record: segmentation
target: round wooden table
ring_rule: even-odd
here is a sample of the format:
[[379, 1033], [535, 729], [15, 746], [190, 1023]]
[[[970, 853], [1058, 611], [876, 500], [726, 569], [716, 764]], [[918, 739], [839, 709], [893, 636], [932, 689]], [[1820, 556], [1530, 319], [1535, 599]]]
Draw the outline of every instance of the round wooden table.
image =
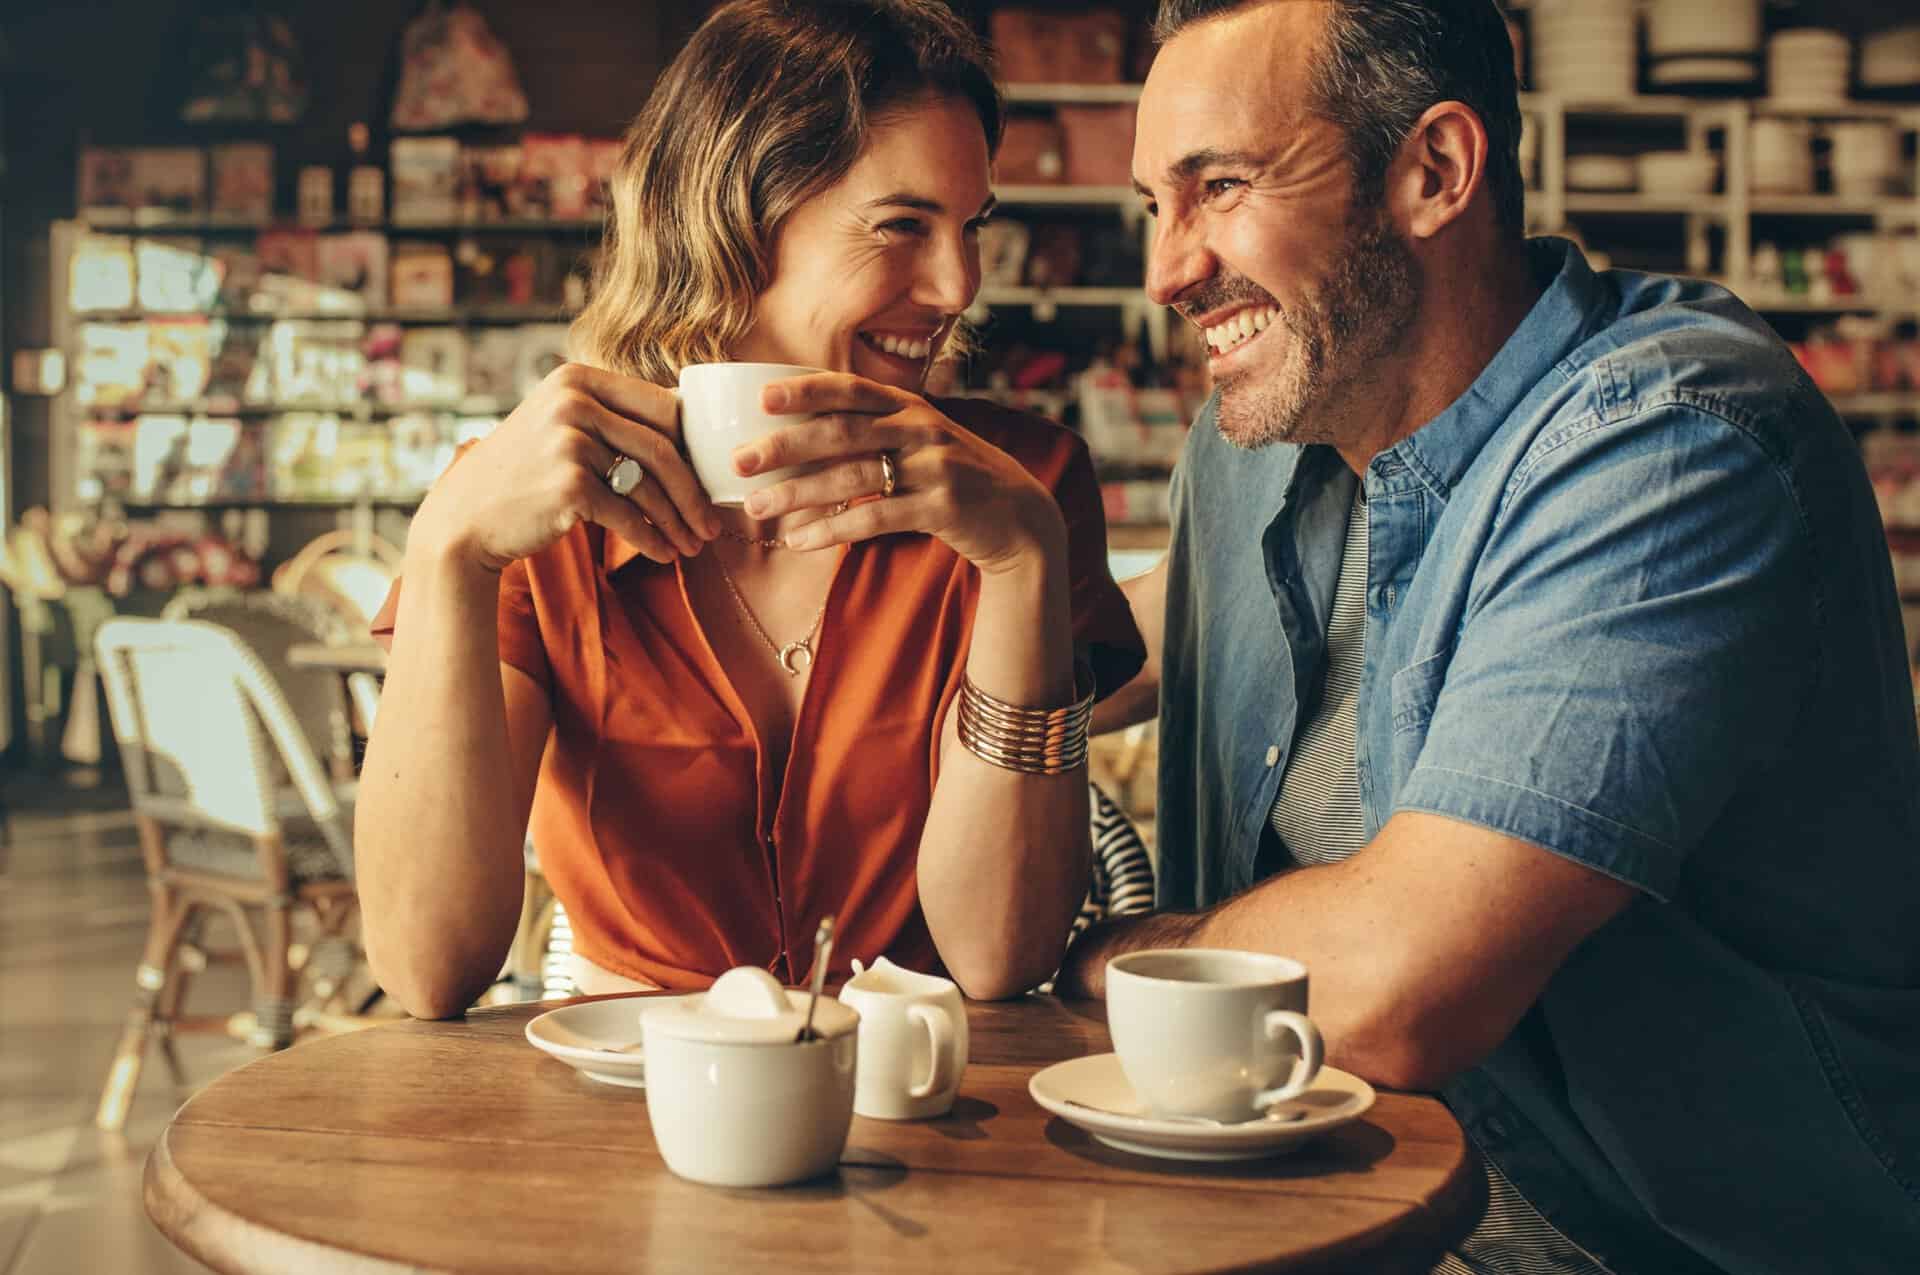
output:
[[668, 1172], [652, 1140], [644, 1091], [601, 1086], [529, 1046], [522, 1027], [551, 1003], [477, 1011], [461, 1022], [401, 1022], [299, 1045], [227, 1074], [180, 1109], [148, 1160], [144, 1193], [149, 1214], [174, 1243], [220, 1272], [565, 1271], [636, 1270], [801, 1272], [1175, 1270], [1423, 1271], [1466, 1230], [1478, 1183], [1461, 1128], [1436, 1100], [1385, 1092], [1367, 1115], [1280, 1159], [1223, 1165], [1176, 1163], [1111, 1150], [1037, 1106], [1026, 1082], [1041, 1065], [1110, 1048], [1102, 1005], [1041, 998], [969, 1006], [973, 1053], [954, 1113], [938, 1121], [897, 1123], [856, 1118], [838, 1173], [812, 1183], [759, 1191], [698, 1186]]

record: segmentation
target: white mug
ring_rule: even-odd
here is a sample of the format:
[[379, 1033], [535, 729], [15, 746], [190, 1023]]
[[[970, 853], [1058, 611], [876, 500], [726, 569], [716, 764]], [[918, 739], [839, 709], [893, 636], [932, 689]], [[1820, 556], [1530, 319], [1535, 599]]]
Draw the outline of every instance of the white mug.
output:
[[1232, 1124], [1258, 1118], [1270, 1107], [1304, 1093], [1321, 1069], [1325, 1049], [1319, 1032], [1307, 1015], [1308, 975], [1305, 966], [1288, 958], [1251, 952], [1203, 949], [1160, 949], [1131, 952], [1107, 962], [1106, 993], [1109, 1029], [1121, 1067], [1136, 1094], [1154, 1114], [1204, 1117]]
[[811, 414], [770, 414], [761, 407], [763, 388], [776, 381], [819, 372], [817, 368], [779, 364], [726, 362], [688, 365], [680, 370], [677, 395], [680, 401], [682, 443], [694, 473], [714, 505], [741, 506], [751, 493], [814, 470], [817, 466], [794, 466], [743, 476], [736, 472], [731, 461], [734, 450], [783, 426], [808, 420]]
[[671, 1171], [692, 1181], [731, 1187], [773, 1186], [810, 1179], [832, 1171], [844, 1149], [852, 1117], [859, 1022], [857, 1012], [823, 997], [811, 1022], [818, 1039], [796, 1041], [808, 1000], [807, 992], [775, 989], [789, 1007], [777, 1016], [743, 1017], [709, 1012], [702, 997], [661, 998], [660, 1005], [644, 1007], [641, 1017], [649, 1121], [660, 1153]]
[[951, 980], [904, 969], [880, 956], [870, 968], [853, 961], [855, 974], [839, 992], [839, 1000], [857, 1011], [860, 1018], [857, 1079], [853, 1111], [859, 1116], [893, 1120], [924, 1119], [943, 1115], [952, 1109], [969, 1053], [968, 1023], [959, 990]]

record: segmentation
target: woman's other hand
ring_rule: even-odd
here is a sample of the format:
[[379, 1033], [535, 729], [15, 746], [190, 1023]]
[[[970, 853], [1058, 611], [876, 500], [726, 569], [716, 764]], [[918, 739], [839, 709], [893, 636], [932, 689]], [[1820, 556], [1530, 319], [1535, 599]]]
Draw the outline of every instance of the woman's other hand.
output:
[[[920, 532], [937, 537], [987, 575], [1007, 571], [1065, 553], [1065, 522], [1050, 492], [1012, 457], [961, 427], [917, 394], [846, 373], [822, 373], [776, 382], [764, 390], [763, 406], [772, 413], [817, 414], [811, 420], [781, 429], [734, 452], [735, 469], [747, 475], [792, 465], [821, 464], [819, 471], [783, 482], [750, 496], [745, 511], [759, 520], [815, 511], [817, 515], [789, 529], [786, 542], [794, 549], [817, 549], [898, 532]], [[892, 493], [878, 500], [885, 489], [889, 461], [894, 481]]]
[[[445, 548], [471, 553], [478, 564], [496, 572], [549, 546], [583, 520], [603, 525], [657, 563], [697, 554], [720, 530], [713, 508], [679, 449], [678, 403], [672, 391], [634, 377], [569, 362], [554, 371], [489, 435], [474, 445], [437, 482], [421, 506], [414, 528]], [[607, 480], [610, 469], [623, 456], [640, 465], [640, 479], [625, 496], [617, 495]]]

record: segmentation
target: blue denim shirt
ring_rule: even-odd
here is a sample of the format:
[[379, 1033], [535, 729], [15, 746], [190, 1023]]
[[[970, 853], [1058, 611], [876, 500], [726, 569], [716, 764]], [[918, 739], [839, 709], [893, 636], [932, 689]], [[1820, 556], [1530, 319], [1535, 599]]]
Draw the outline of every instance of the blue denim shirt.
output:
[[[1551, 1222], [1618, 1272], [1920, 1271], [1920, 758], [1889, 553], [1857, 449], [1825, 400], [1766, 326], [1724, 290], [1629, 271], [1596, 274], [1570, 243], [1537, 239], [1528, 249], [1545, 294], [1461, 399], [1367, 467], [1369, 580], [1356, 761], [1369, 838], [1398, 810], [1427, 811], [1493, 828], [1636, 886], [1640, 897], [1572, 954], [1509, 1039], [1443, 1093], [1476, 1142]], [[1355, 477], [1327, 447], [1281, 445], [1247, 453], [1220, 439], [1210, 406], [1195, 425], [1174, 483], [1162, 691], [1159, 826], [1162, 907], [1207, 907], [1255, 883], [1261, 834], [1299, 724], [1313, 709], [1325, 671], [1324, 639]]]

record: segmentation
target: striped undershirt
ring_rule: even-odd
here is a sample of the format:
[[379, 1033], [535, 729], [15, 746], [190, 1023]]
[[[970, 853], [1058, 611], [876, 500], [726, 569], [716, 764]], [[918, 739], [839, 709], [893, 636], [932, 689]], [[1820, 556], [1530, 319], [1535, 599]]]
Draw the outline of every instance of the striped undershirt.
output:
[[[1364, 495], [1356, 488], [1326, 637], [1328, 658], [1325, 690], [1314, 716], [1300, 726], [1269, 821], [1292, 865], [1330, 865], [1355, 853], [1364, 844], [1364, 823], [1356, 765], [1357, 707], [1364, 660], [1369, 533]], [[1481, 1154], [1488, 1199], [1486, 1210], [1473, 1232], [1433, 1268], [1432, 1275], [1607, 1275], [1606, 1269], [1561, 1234], [1532, 1207], [1491, 1160]]]

